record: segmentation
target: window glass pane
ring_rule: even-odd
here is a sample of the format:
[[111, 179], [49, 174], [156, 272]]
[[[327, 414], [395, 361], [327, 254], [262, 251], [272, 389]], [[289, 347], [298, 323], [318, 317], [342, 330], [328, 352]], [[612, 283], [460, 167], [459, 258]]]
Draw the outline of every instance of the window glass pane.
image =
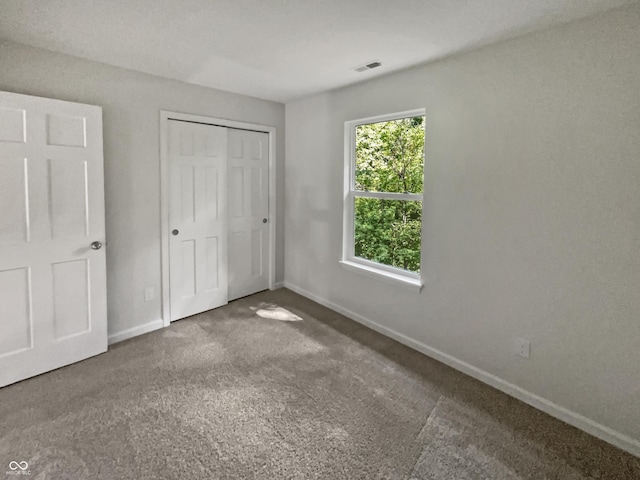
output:
[[416, 201], [390, 200], [355, 197], [355, 216], [355, 256], [383, 264], [418, 273], [420, 266], [421, 228], [421, 218], [422, 202]]
[[423, 189], [424, 122], [424, 117], [421, 116], [356, 126], [355, 153], [355, 189], [362, 191], [403, 193], [422, 193]]

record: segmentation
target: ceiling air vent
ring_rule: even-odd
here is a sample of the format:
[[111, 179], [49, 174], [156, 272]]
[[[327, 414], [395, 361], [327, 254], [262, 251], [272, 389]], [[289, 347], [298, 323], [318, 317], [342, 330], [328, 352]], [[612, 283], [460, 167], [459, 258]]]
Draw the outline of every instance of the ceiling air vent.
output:
[[362, 72], [376, 68], [382, 66], [381, 62], [377, 61], [376, 61], [363, 65], [354, 68], [354, 70], [358, 72]]

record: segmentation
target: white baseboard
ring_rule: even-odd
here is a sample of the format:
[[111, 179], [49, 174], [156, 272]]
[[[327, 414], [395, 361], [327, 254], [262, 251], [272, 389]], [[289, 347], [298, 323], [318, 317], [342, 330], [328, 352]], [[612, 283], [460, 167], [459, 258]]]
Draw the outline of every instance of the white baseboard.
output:
[[636, 456], [640, 457], [640, 441], [601, 424], [582, 415], [572, 411], [553, 402], [459, 359], [379, 324], [334, 303], [318, 296], [298, 286], [285, 281], [284, 287], [320, 304], [424, 354], [497, 389], [542, 411], [566, 423], [586, 432]]
[[108, 344], [111, 345], [134, 337], [140, 335], [165, 327], [162, 318], [154, 321], [109, 335], [108, 338]]
[[276, 290], [279, 289], [284, 288], [285, 285], [284, 282], [276, 282], [272, 290]]

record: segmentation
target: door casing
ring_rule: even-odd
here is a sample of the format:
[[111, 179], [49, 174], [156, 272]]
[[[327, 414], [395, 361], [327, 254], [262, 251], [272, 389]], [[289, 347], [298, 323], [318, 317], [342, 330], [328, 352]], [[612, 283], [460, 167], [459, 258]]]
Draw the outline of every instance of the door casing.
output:
[[269, 191], [269, 256], [269, 289], [274, 290], [276, 286], [275, 276], [276, 238], [276, 127], [218, 118], [161, 110], [160, 115], [160, 168], [161, 190], [160, 200], [161, 222], [161, 266], [162, 276], [161, 285], [163, 326], [168, 326], [171, 321], [170, 279], [169, 244], [169, 182], [168, 125], [169, 119], [232, 128], [263, 132], [269, 134], [269, 149], [268, 153], [269, 177], [268, 185]]

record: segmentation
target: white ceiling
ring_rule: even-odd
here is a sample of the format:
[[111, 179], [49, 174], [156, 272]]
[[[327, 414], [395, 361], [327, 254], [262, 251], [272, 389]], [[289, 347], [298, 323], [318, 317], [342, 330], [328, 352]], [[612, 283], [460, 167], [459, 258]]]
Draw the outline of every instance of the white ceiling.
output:
[[[353, 83], [482, 45], [612, 9], [637, 0], [0, 0], [0, 38], [182, 81], [282, 102]], [[357, 74], [351, 68], [379, 59], [384, 66], [372, 71]]]

